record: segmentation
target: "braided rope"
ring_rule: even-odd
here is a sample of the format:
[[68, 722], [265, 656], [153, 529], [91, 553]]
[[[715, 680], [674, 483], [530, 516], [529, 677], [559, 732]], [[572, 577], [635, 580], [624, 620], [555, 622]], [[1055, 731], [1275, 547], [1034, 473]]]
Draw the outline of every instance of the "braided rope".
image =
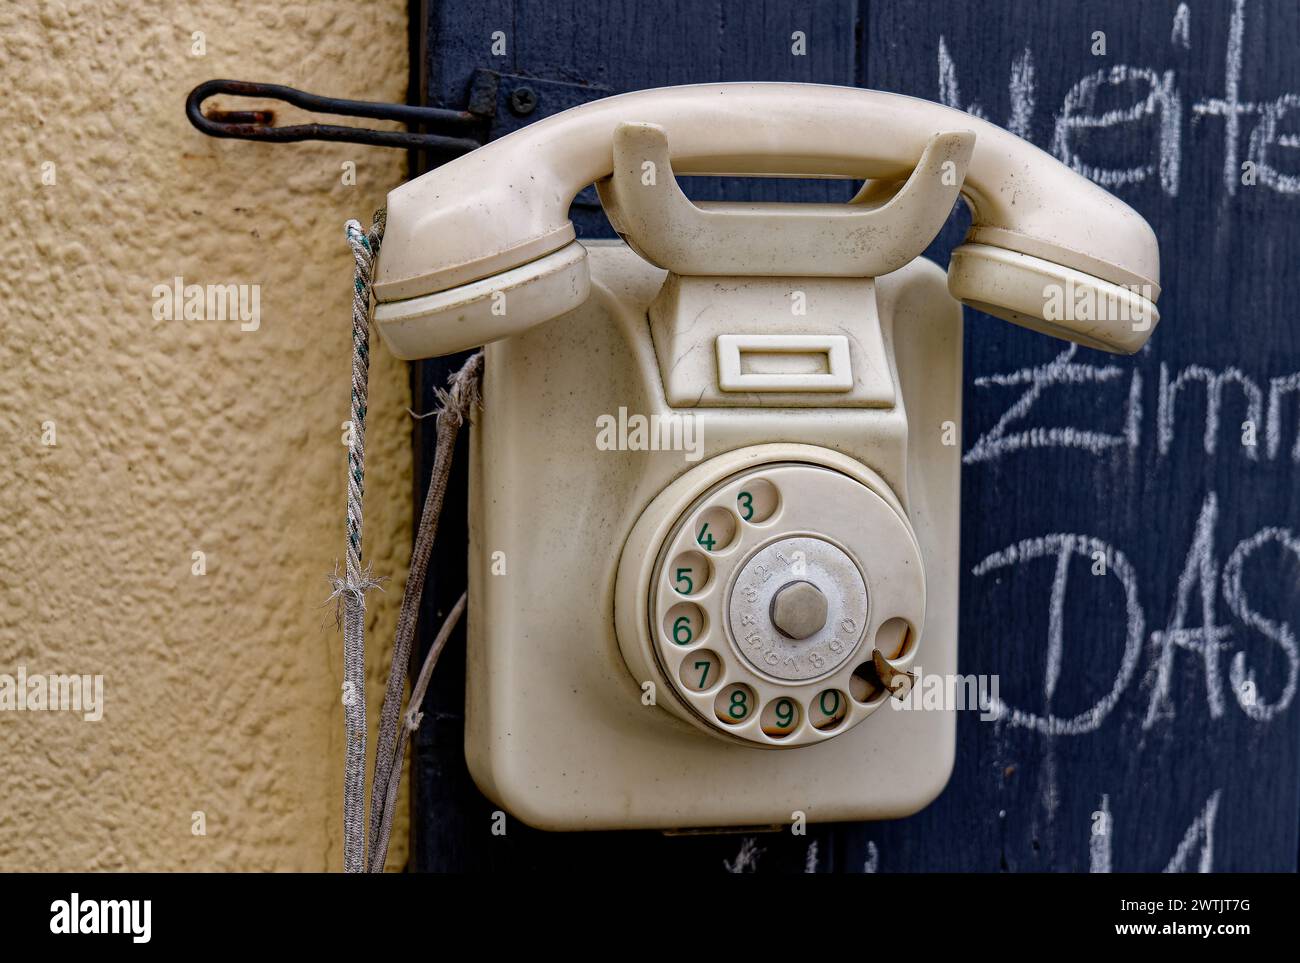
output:
[[484, 354], [477, 352], [451, 377], [449, 390], [438, 390], [437, 435], [435, 462], [413, 550], [411, 567], [399, 615], [390, 675], [382, 711], [371, 802], [369, 839], [365, 828], [365, 774], [367, 731], [364, 664], [365, 592], [377, 585], [369, 569], [362, 567], [362, 512], [364, 492], [365, 425], [368, 401], [369, 319], [373, 269], [383, 235], [386, 212], [379, 210], [368, 234], [355, 219], [345, 223], [346, 237], [354, 255], [353, 332], [351, 422], [348, 450], [347, 549], [344, 577], [332, 576], [335, 597], [341, 604], [344, 641], [345, 770], [344, 793], [344, 871], [365, 872], [368, 851], [370, 872], [383, 872], [408, 739], [421, 720], [419, 709], [434, 665], [465, 608], [464, 594], [447, 618], [423, 664], [405, 720], [401, 719], [401, 702], [427, 569], [449, 476], [456, 435], [477, 403]]
[[347, 540], [345, 576], [341, 583], [335, 579], [335, 595], [341, 597], [343, 603], [345, 755], [344, 803], [344, 865], [346, 873], [364, 871], [365, 841], [365, 777], [367, 727], [366, 714], [364, 640], [365, 618], [364, 593], [375, 585], [369, 571], [362, 568], [362, 515], [364, 491], [364, 439], [368, 400], [369, 314], [373, 266], [384, 231], [385, 211], [377, 211], [369, 233], [365, 233], [357, 220], [349, 220], [344, 226], [355, 264], [352, 321], [353, 347], [352, 358], [351, 425], [347, 461]]

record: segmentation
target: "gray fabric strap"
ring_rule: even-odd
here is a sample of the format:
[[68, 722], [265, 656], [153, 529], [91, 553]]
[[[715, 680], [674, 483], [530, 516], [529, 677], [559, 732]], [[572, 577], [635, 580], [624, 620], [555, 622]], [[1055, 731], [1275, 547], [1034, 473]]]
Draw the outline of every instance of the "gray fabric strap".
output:
[[[435, 539], [459, 429], [478, 403], [483, 352], [473, 354], [450, 379], [448, 390], [437, 391], [439, 406], [436, 412], [437, 438], [434, 463], [417, 533], [399, 615], [387, 687], [382, 709], [371, 794], [369, 849], [369, 871], [383, 872], [392, 820], [409, 732], [404, 726], [397, 746], [400, 714], [408, 667], [432, 546]], [[460, 605], [448, 616], [425, 662], [429, 670], [445, 642], [464, 605]], [[422, 691], [418, 699], [413, 692], [410, 706], [417, 711], [423, 696]]]
[[[388, 851], [392, 824], [405, 756], [410, 736], [418, 729], [424, 715], [420, 711], [433, 669], [453, 630], [463, 614], [467, 600], [467, 593], [463, 593], [446, 618], [426, 656], [412, 691], [396, 748], [390, 777], [385, 792], [377, 842], [371, 849], [371, 872], [382, 872]], [[377, 798], [378, 785], [371, 796]]]

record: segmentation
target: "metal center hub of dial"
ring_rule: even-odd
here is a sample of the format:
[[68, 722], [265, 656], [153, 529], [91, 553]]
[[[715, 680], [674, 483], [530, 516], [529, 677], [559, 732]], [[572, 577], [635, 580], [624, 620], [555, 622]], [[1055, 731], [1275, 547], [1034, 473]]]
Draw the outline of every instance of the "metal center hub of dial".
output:
[[795, 581], [787, 584], [777, 591], [773, 598], [769, 615], [772, 622], [783, 634], [792, 639], [803, 640], [821, 630], [825, 625], [828, 609], [826, 598], [816, 586], [806, 581]]
[[779, 679], [793, 681], [815, 678], [838, 667], [852, 654], [867, 624], [868, 596], [862, 573], [849, 555], [827, 540], [806, 536], [795, 536], [774, 541], [756, 551], [742, 567], [732, 587], [727, 611], [732, 637], [744, 658], [759, 671]]

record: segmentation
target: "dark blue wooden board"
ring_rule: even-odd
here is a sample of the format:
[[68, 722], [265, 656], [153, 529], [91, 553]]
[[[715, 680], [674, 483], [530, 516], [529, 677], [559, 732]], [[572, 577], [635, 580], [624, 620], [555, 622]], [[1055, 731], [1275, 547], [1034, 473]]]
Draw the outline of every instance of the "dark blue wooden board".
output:
[[[455, 641], [440, 665], [414, 751], [413, 869], [612, 868], [806, 870], [1296, 870], [1300, 805], [1300, 734], [1294, 705], [1300, 590], [1300, 356], [1293, 294], [1300, 267], [1300, 8], [1291, 3], [1042, 2], [677, 3], [489, 2], [428, 4], [415, 69], [418, 91], [429, 104], [462, 105], [476, 69], [537, 78], [538, 108], [528, 117], [498, 116], [494, 136], [590, 95], [682, 83], [734, 80], [811, 81], [899, 91], [973, 110], [1082, 165], [1152, 222], [1162, 246], [1162, 324], [1148, 348], [1132, 359], [1078, 349], [967, 311], [960, 671], [997, 677], [1000, 698], [1017, 713], [996, 723], [960, 714], [956, 770], [946, 792], [925, 812], [898, 822], [813, 828], [807, 836], [665, 838], [656, 834], [549, 835], [513, 824], [506, 838], [488, 832], [491, 807], [473, 788], [462, 760], [463, 639]], [[427, 630], [463, 587], [464, 519], [445, 523], [424, 623]], [[837, 200], [852, 188], [836, 182], [708, 183], [689, 188], [702, 196]], [[416, 366], [416, 400], [427, 408], [448, 363]], [[943, 265], [968, 219], [959, 209], [928, 254]], [[583, 236], [609, 233], [590, 203], [574, 206]], [[427, 474], [432, 429], [417, 435], [417, 472]], [[491, 36], [506, 32], [506, 57], [491, 56]], [[791, 55], [793, 32], [805, 34], [807, 55]], [[1253, 164], [1254, 184], [1242, 184], [1242, 163]]]

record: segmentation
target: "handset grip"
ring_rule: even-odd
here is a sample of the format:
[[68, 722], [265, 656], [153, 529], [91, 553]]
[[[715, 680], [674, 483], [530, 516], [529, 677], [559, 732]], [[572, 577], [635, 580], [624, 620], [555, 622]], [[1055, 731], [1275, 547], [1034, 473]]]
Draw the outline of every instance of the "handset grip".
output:
[[[781, 83], [740, 83], [663, 88], [620, 95], [577, 107], [537, 122], [401, 186], [389, 194], [387, 231], [376, 275], [375, 294], [388, 318], [417, 316], [399, 305], [408, 299], [464, 305], [456, 289], [476, 283], [473, 298], [497, 276], [509, 271], [511, 284], [546, 282], [550, 312], [587, 293], [585, 266], [578, 252], [564, 251], [576, 238], [567, 211], [577, 191], [612, 174], [615, 128], [628, 121], [657, 125], [666, 130], [673, 171], [683, 174], [856, 177], [890, 184], [908, 179], [931, 138], [940, 131], [971, 130], [976, 139], [961, 192], [973, 214], [967, 241], [955, 254], [950, 287], [956, 297], [1009, 320], [1112, 350], [1136, 351], [1154, 327], [1154, 302], [1159, 290], [1158, 244], [1148, 224], [1130, 207], [1037, 148], [996, 126], [960, 111], [907, 96], [851, 88]], [[546, 318], [530, 308], [481, 331], [474, 311], [457, 307], [459, 322], [424, 334], [412, 351], [446, 353], [519, 331]], [[1101, 318], [1093, 310], [1085, 321], [1051, 317], [1047, 287], [1064, 284], [1075, 294], [1100, 294]], [[1106, 314], [1115, 298], [1148, 313], [1136, 322]]]
[[667, 133], [660, 125], [626, 122], [614, 129], [613, 174], [596, 185], [607, 215], [622, 238], [647, 261], [680, 275], [874, 277], [897, 270], [921, 254], [943, 226], [956, 200], [973, 150], [975, 135], [966, 130], [936, 132], [927, 142], [906, 182], [892, 187], [881, 203], [822, 204], [726, 203], [695, 204], [680, 190], [672, 164]]

